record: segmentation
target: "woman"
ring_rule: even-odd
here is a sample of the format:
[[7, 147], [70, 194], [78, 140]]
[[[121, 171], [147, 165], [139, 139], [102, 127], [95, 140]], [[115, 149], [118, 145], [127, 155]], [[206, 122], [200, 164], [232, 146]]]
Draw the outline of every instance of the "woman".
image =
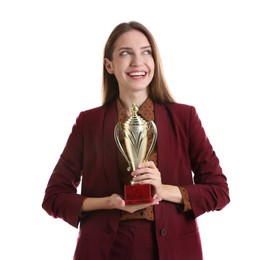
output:
[[[208, 211], [220, 210], [229, 203], [229, 191], [225, 175], [223, 174], [217, 157], [207, 137], [194, 107], [176, 103], [170, 93], [164, 78], [157, 46], [151, 33], [140, 22], [120, 23], [112, 32], [107, 41], [104, 51], [103, 90], [103, 106], [80, 113], [70, 135], [63, 152], [52, 174], [47, 186], [42, 207], [53, 217], [61, 218], [75, 227], [81, 226], [74, 256], [75, 260], [104, 259], [129, 259], [199, 260], [203, 259], [200, 238], [196, 218]], [[138, 168], [130, 174], [126, 169], [127, 163], [117, 148], [113, 135], [114, 128], [118, 121], [125, 122], [131, 114], [130, 108], [134, 102], [139, 108], [139, 114], [146, 120], [154, 121], [158, 130], [157, 143], [148, 161], [139, 164]], [[151, 184], [154, 189], [153, 200], [150, 204], [126, 205], [123, 196], [123, 186], [131, 180], [143, 184]], [[81, 194], [77, 194], [77, 186], [82, 181]]]

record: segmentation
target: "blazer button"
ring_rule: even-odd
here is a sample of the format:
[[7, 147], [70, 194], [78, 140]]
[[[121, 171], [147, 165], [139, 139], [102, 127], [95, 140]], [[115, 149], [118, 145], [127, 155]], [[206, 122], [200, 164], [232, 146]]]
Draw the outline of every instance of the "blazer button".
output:
[[161, 236], [165, 237], [167, 235], [167, 231], [166, 228], [162, 228], [160, 232]]

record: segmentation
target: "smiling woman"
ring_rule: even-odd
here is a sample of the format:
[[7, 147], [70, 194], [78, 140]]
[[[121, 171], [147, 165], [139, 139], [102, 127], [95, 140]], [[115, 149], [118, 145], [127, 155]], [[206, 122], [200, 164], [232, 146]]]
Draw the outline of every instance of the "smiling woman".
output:
[[[164, 260], [168, 259], [197, 260], [203, 259], [201, 242], [196, 218], [208, 211], [221, 210], [229, 203], [229, 190], [226, 178], [194, 107], [177, 103], [173, 100], [164, 78], [158, 49], [153, 37], [146, 27], [136, 22], [120, 24], [113, 30], [106, 43], [104, 52], [103, 83], [103, 105], [80, 113], [58, 162], [48, 182], [42, 206], [53, 217], [60, 218], [75, 227], [81, 226], [74, 256], [75, 260], [98, 259], [133, 259]], [[141, 161], [131, 173], [127, 169], [127, 164], [117, 147], [113, 137], [113, 131], [118, 121], [123, 123], [131, 117], [130, 110], [134, 102], [139, 109], [135, 110], [143, 120], [154, 122], [158, 131], [158, 137], [156, 145], [153, 149], [148, 161]], [[131, 182], [137, 185], [149, 184], [152, 189], [152, 197], [149, 203], [128, 204], [124, 199], [124, 187]], [[123, 147], [127, 144], [123, 136], [119, 139]], [[81, 194], [77, 194], [77, 187], [81, 181]]]

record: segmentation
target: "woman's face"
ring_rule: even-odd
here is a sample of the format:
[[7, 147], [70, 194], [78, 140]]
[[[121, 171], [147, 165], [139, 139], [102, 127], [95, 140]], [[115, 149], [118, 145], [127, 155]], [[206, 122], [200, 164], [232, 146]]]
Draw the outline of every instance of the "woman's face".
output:
[[108, 73], [114, 74], [118, 82], [119, 88], [120, 93], [127, 93], [140, 91], [147, 93], [147, 88], [151, 81], [154, 75], [154, 70], [155, 64], [152, 55], [152, 50], [149, 42], [144, 34], [136, 30], [132, 30], [121, 35], [116, 41], [114, 45], [114, 50], [112, 56], [112, 60], [105, 59], [105, 65]]

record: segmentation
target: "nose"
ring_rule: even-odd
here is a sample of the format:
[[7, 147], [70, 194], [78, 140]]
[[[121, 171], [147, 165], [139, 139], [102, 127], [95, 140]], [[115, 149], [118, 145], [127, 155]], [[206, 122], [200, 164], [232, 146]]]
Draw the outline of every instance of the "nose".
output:
[[142, 65], [143, 63], [143, 61], [141, 55], [135, 54], [132, 56], [131, 64], [129, 64], [133, 67], [138, 67]]

